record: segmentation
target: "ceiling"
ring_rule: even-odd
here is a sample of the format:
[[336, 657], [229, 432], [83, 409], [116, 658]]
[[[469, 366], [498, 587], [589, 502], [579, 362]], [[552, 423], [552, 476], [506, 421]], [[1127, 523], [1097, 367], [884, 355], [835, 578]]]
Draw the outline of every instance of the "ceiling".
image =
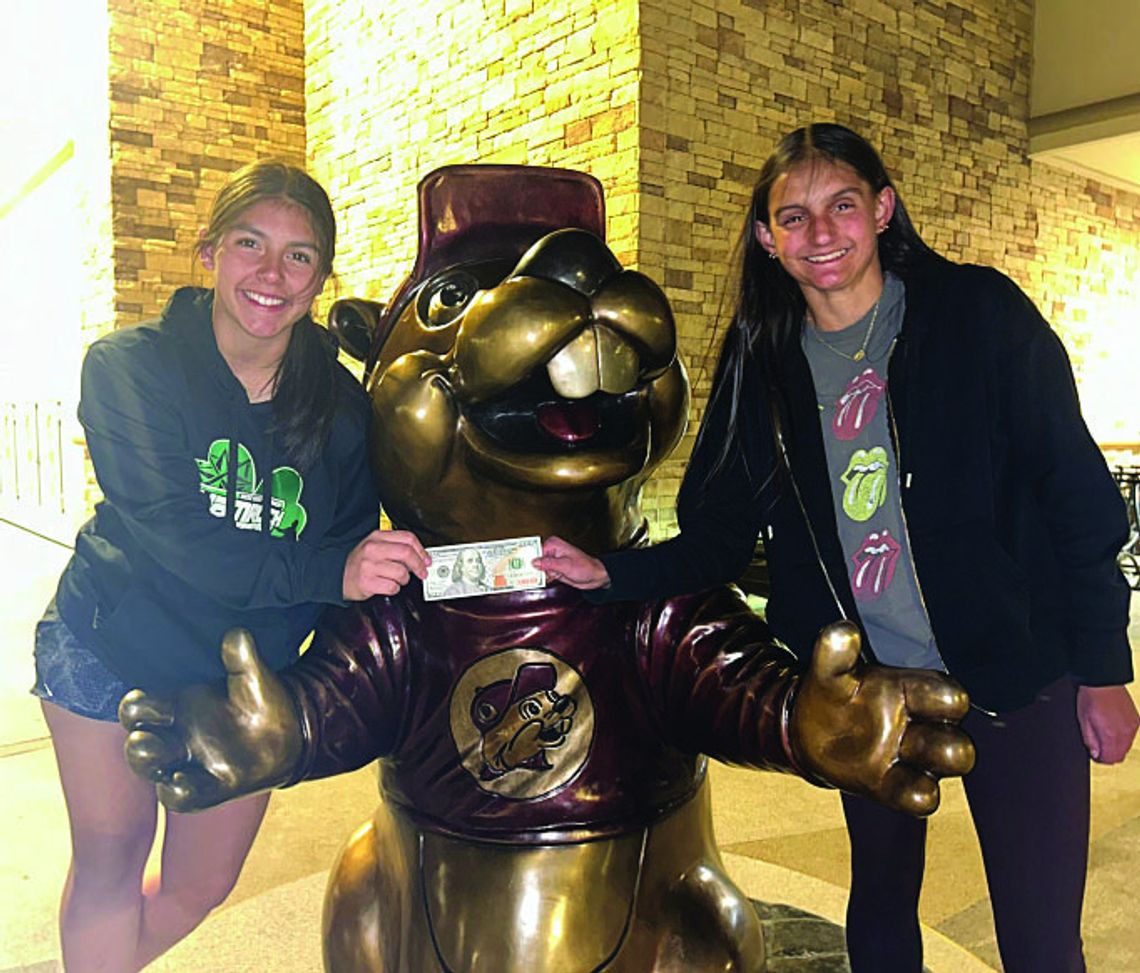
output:
[[1085, 174], [1140, 194], [1140, 60], [1134, 51], [1140, 34], [1140, 4], [1133, 0], [1036, 0], [1033, 48], [1034, 64], [1030, 95], [1030, 157]]
[[1077, 143], [1063, 148], [1030, 152], [1034, 159], [1084, 174], [1104, 182], [1140, 194], [1140, 131], [1124, 135], [1093, 141]]

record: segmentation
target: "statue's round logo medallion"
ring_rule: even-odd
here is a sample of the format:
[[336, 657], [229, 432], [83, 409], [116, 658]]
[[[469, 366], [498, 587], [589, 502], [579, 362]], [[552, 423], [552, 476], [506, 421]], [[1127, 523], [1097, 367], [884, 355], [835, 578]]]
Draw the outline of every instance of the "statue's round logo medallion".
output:
[[586, 686], [577, 670], [550, 652], [535, 648], [506, 649], [475, 661], [460, 677], [451, 696], [450, 721], [452, 737], [465, 767], [482, 789], [505, 798], [530, 799], [545, 795], [571, 780], [587, 758], [594, 733], [594, 711]]

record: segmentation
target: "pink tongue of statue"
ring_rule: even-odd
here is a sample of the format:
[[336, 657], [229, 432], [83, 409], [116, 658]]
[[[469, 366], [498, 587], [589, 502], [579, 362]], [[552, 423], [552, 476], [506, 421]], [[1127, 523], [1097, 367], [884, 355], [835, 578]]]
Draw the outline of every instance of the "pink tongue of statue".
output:
[[539, 406], [537, 413], [538, 422], [545, 432], [557, 439], [567, 442], [577, 442], [588, 439], [597, 433], [600, 426], [600, 418], [598, 410], [594, 404], [583, 402], [567, 402], [558, 404], [548, 403]]

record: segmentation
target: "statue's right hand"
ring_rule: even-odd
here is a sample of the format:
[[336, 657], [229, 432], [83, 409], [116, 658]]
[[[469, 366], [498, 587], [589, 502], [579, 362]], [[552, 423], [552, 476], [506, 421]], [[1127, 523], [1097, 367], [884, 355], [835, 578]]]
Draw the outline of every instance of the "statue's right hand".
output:
[[819, 635], [790, 715], [789, 734], [800, 763], [817, 777], [848, 792], [867, 796], [895, 809], [919, 816], [931, 814], [940, 803], [939, 779], [968, 774], [975, 761], [974, 743], [958, 724], [970, 709], [967, 693], [947, 675], [929, 670], [896, 668], [860, 661], [861, 636], [856, 626], [846, 621], [827, 626]]
[[260, 659], [250, 632], [235, 628], [224, 635], [221, 654], [228, 675], [223, 685], [191, 685], [168, 696], [133, 690], [122, 698], [119, 709], [119, 721], [129, 733], [125, 746], [126, 758], [134, 773], [155, 783], [160, 802], [172, 810], [181, 812], [200, 810], [288, 782], [302, 753], [303, 733], [293, 702], [283, 684]]

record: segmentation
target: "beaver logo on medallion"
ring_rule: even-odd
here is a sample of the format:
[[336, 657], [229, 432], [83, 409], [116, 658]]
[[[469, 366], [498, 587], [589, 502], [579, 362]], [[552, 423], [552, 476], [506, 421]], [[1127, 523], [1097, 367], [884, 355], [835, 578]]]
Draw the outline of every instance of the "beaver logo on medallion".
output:
[[467, 770], [483, 789], [505, 797], [524, 799], [545, 795], [572, 778], [587, 757], [593, 734], [593, 706], [578, 671], [551, 653], [537, 649], [510, 649], [479, 659], [463, 673], [452, 696], [450, 711], [452, 735]]

